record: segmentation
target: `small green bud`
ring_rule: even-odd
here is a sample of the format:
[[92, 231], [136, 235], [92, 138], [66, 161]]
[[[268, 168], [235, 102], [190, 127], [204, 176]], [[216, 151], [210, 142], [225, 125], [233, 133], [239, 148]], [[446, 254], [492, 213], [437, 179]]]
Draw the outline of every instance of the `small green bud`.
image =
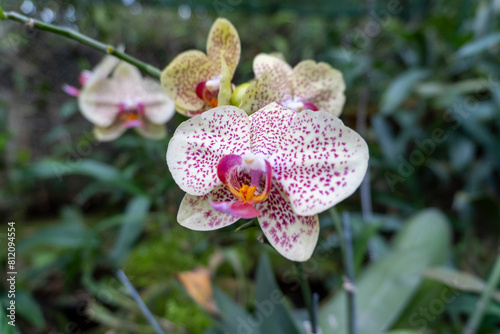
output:
[[1, 7], [0, 5], [0, 19], [5, 20], [6, 20], [6, 16]]
[[239, 107], [241, 104], [243, 95], [244, 95], [250, 83], [243, 83], [236, 88], [231, 97], [230, 102], [231, 105]]

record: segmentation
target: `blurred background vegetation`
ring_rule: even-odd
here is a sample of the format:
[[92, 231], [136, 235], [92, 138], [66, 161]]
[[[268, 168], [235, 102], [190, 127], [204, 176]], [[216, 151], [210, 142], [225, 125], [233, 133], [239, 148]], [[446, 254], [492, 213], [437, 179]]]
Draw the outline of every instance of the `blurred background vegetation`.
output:
[[[259, 52], [281, 52], [292, 66], [304, 58], [327, 62], [344, 73], [347, 101], [341, 118], [346, 124], [363, 132], [370, 147], [371, 187], [373, 214], [368, 209], [362, 216], [359, 192], [322, 216], [320, 242], [314, 257], [304, 265], [312, 290], [320, 295], [320, 322], [324, 333], [345, 333], [345, 301], [341, 292], [344, 272], [337, 218], [342, 211], [349, 210], [353, 231], [361, 332], [369, 334], [399, 329], [414, 330], [406, 333], [460, 333], [474, 310], [500, 250], [500, 1], [459, 0], [366, 2], [310, 0], [306, 2], [221, 0], [207, 1], [4, 1], [1, 6], [53, 24], [70, 27], [108, 44], [124, 44], [129, 54], [163, 69], [178, 53], [190, 49], [204, 50], [208, 31], [216, 16], [226, 17], [237, 27], [242, 43], [242, 57], [233, 82], [241, 83], [252, 79], [252, 60]], [[256, 228], [234, 233], [235, 226], [218, 231], [196, 232], [179, 227], [175, 218], [182, 194], [170, 176], [164, 159], [168, 140], [150, 141], [130, 132], [111, 143], [98, 143], [91, 136], [91, 125], [79, 114], [75, 99], [64, 94], [62, 84], [76, 85], [80, 70], [91, 69], [104, 55], [73, 41], [17, 23], [1, 21], [0, 26], [0, 202], [2, 248], [6, 243], [7, 221], [16, 221], [18, 328], [20, 333], [154, 333], [115, 276], [115, 269], [122, 268], [167, 333], [237, 333], [241, 324], [233, 321], [258, 310], [254, 301], [264, 294], [271, 280], [287, 295], [281, 317], [293, 312], [294, 319], [305, 319], [304, 302], [297, 286], [297, 274], [292, 264], [258, 241], [260, 233]], [[211, 317], [191, 299], [174, 275], [200, 266], [209, 267], [216, 290], [217, 305], [225, 317]], [[500, 293], [487, 306], [478, 333], [500, 333]], [[254, 333], [281, 333], [266, 321]], [[168, 124], [170, 135], [184, 118], [178, 115]], [[2, 275], [0, 295], [6, 306], [6, 281]], [[2, 268], [6, 268], [6, 252], [1, 251]], [[260, 255], [264, 249], [271, 261]]]

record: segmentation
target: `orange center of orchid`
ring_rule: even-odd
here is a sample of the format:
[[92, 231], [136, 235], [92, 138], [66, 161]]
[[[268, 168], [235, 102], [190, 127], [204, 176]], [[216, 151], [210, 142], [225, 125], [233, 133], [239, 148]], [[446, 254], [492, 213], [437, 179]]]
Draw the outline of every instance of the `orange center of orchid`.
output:
[[138, 103], [134, 106], [128, 106], [122, 103], [119, 106], [119, 116], [120, 120], [125, 126], [129, 128], [141, 126], [143, 125], [144, 107], [143, 103]]
[[255, 195], [256, 187], [257, 186], [250, 186], [246, 184], [244, 184], [238, 189], [237, 189], [230, 184], [226, 184], [231, 193], [236, 197], [241, 200], [245, 203], [249, 202], [253, 204], [261, 202], [266, 199], [269, 193], [270, 192], [264, 192], [260, 194]]

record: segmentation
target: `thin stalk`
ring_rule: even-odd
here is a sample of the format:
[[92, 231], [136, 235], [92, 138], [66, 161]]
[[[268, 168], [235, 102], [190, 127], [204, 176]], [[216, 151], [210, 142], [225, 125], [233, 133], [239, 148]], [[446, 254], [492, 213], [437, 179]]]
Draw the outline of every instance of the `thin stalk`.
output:
[[116, 273], [116, 274], [121, 283], [126, 287], [129, 293], [139, 307], [146, 319], [151, 325], [154, 329], [157, 334], [165, 334], [156, 320], [153, 315], [144, 302], [137, 291], [131, 283], [123, 271], [120, 268]]
[[119, 50], [115, 46], [108, 45], [93, 39], [80, 33], [70, 29], [60, 27], [37, 20], [28, 17], [15, 12], [3, 12], [0, 7], [0, 19], [16, 21], [27, 24], [29, 27], [51, 32], [55, 34], [60, 35], [79, 42], [83, 44], [91, 47], [97, 50], [114, 56], [137, 67], [141, 70], [155, 78], [159, 79], [161, 75], [161, 70], [151, 65], [141, 61]]
[[348, 328], [348, 334], [358, 334], [357, 319], [357, 314], [355, 294], [355, 285], [354, 262], [352, 238], [349, 213], [344, 210], [343, 217], [343, 235], [345, 242], [344, 262], [345, 262], [347, 280], [344, 283], [344, 288], [346, 291], [347, 300]]
[[494, 292], [500, 283], [500, 254], [499, 254], [496, 261], [495, 265], [489, 277], [487, 285], [481, 296], [480, 301], [478, 302], [472, 315], [469, 319], [463, 333], [466, 334], [475, 334], [479, 326], [484, 315], [486, 309], [489, 303]]
[[302, 293], [305, 304], [308, 311], [309, 317], [311, 324], [312, 333], [315, 334], [317, 333], [317, 319], [314, 305], [309, 283], [305, 274], [301, 263], [295, 262], [299, 277]]
[[[368, 64], [362, 79], [364, 83], [358, 95], [358, 105], [356, 129], [359, 134], [363, 137], [366, 137], [366, 133], [368, 117], [368, 108], [370, 97], [370, 80], [373, 64], [373, 41], [371, 37], [366, 48], [366, 55], [368, 59]], [[366, 223], [371, 223], [372, 219], [372, 209], [371, 186], [371, 178], [369, 169], [368, 169], [360, 188], [361, 204], [363, 220]], [[376, 0], [366, 0], [367, 16], [369, 18], [370, 13], [374, 11], [376, 7]], [[368, 246], [370, 260], [374, 260], [375, 256], [370, 245]]]

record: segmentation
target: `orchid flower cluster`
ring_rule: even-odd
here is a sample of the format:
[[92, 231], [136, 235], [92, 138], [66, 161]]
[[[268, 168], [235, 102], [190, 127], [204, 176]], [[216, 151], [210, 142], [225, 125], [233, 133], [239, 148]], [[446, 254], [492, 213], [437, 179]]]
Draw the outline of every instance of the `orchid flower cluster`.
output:
[[341, 73], [327, 64], [306, 60], [291, 68], [280, 56], [263, 54], [256, 56], [253, 63], [255, 79], [236, 88], [232, 81], [241, 53], [240, 39], [234, 26], [225, 19], [217, 19], [209, 32], [206, 54], [200, 51], [192, 50], [179, 54], [162, 72], [160, 85], [142, 77], [135, 67], [108, 56], [91, 74], [86, 72], [81, 76], [82, 90], [67, 86], [65, 90], [78, 98], [81, 113], [95, 125], [96, 138], [100, 140], [113, 140], [129, 128], [135, 128], [140, 134], [152, 138], [163, 138], [166, 133], [163, 125], [171, 118], [175, 111], [190, 118], [178, 127], [169, 143], [166, 156], [167, 164], [176, 183], [186, 194], [181, 202], [177, 218], [181, 225], [194, 230], [212, 230], [225, 227], [241, 219], [257, 219], [268, 242], [283, 256], [294, 261], [305, 261], [310, 258], [317, 243], [319, 232], [318, 214], [335, 205], [349, 196], [358, 188], [366, 173], [368, 162], [368, 146], [361, 136], [343, 124], [339, 118], [345, 101], [345, 85]]

